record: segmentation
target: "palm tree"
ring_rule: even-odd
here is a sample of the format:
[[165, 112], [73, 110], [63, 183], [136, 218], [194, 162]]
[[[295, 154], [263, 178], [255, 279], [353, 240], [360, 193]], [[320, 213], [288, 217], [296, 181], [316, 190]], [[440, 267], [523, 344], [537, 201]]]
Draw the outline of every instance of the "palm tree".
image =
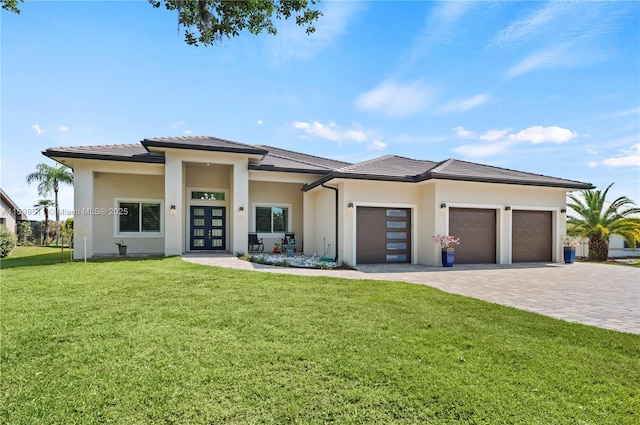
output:
[[625, 196], [619, 197], [610, 204], [606, 203], [606, 196], [613, 183], [603, 191], [595, 189], [583, 191], [581, 197], [573, 195], [568, 196], [571, 202], [567, 204], [577, 215], [567, 217], [568, 228], [566, 233], [589, 239], [589, 260], [606, 261], [608, 257], [610, 235], [618, 235], [624, 238], [630, 246], [635, 246], [636, 240], [640, 240], [640, 218], [631, 216], [640, 213], [640, 208], [635, 207], [635, 203]]
[[44, 241], [43, 243], [48, 246], [49, 241], [49, 208], [55, 205], [53, 201], [45, 199], [40, 199], [34, 206], [36, 213], [39, 213], [40, 211], [44, 211], [45, 219]]
[[38, 194], [41, 196], [46, 196], [52, 191], [54, 192], [55, 206], [55, 216], [56, 222], [60, 221], [58, 197], [59, 185], [60, 183], [73, 185], [74, 179], [72, 171], [67, 166], [51, 166], [47, 164], [41, 163], [36, 166], [36, 171], [28, 175], [26, 179], [29, 184], [35, 181], [39, 182], [38, 187]]

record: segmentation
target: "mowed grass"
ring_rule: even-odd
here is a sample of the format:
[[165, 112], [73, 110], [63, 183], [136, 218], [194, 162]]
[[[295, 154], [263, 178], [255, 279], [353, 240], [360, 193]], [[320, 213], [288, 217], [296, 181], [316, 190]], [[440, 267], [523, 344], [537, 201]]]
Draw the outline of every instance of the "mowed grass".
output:
[[15, 267], [5, 258], [1, 277], [0, 424], [51, 423], [78, 424], [109, 423], [134, 424], [261, 423], [416, 423], [637, 424], [640, 410], [640, 336], [569, 323], [443, 292], [424, 286], [399, 283], [300, 277], [206, 267], [184, 262], [179, 258], [56, 264]]

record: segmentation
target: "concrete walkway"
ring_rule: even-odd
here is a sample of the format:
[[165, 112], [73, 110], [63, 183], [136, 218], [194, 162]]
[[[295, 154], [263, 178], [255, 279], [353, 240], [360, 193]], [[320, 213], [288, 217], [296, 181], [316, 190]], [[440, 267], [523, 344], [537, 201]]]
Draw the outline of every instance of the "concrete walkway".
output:
[[231, 255], [208, 255], [186, 254], [183, 260], [206, 265], [274, 273], [361, 279], [400, 281], [431, 286], [447, 292], [463, 295], [560, 319], [629, 333], [640, 334], [640, 268], [601, 264], [575, 263], [571, 265], [534, 263], [504, 266], [494, 265], [456, 265], [452, 268], [433, 267], [410, 265], [360, 265], [357, 270], [323, 270], [275, 267], [245, 262]]

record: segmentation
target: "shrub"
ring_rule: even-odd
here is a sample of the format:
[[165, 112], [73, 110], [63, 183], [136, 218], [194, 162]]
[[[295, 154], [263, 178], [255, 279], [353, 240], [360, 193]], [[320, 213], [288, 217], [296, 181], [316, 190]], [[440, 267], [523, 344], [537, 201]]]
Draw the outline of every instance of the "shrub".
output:
[[6, 257], [13, 251], [15, 247], [17, 242], [17, 238], [7, 227], [0, 225], [0, 258]]
[[339, 264], [336, 265], [336, 269], [349, 270], [354, 270], [354, 267], [346, 260], [341, 260]]
[[32, 233], [31, 223], [27, 221], [23, 221], [19, 223], [18, 228], [19, 241], [18, 241], [20, 245], [31, 245], [30, 240], [32, 236], [33, 232]]

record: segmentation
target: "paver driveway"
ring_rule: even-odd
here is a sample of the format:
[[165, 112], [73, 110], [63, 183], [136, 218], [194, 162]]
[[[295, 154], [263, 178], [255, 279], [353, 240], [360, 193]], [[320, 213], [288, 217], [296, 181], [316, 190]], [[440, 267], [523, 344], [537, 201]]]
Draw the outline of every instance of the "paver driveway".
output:
[[457, 265], [450, 269], [446, 268], [409, 265], [360, 265], [357, 270], [325, 270], [286, 268], [255, 264], [240, 260], [230, 255], [187, 255], [182, 257], [187, 261], [203, 264], [275, 273], [340, 277], [353, 279], [392, 280], [427, 285], [449, 292], [472, 297], [499, 304], [513, 307], [572, 322], [576, 322], [624, 332], [640, 334], [640, 269], [629, 267], [601, 264], [577, 263], [569, 265], [561, 264], [522, 264], [505, 266], [493, 265]]

